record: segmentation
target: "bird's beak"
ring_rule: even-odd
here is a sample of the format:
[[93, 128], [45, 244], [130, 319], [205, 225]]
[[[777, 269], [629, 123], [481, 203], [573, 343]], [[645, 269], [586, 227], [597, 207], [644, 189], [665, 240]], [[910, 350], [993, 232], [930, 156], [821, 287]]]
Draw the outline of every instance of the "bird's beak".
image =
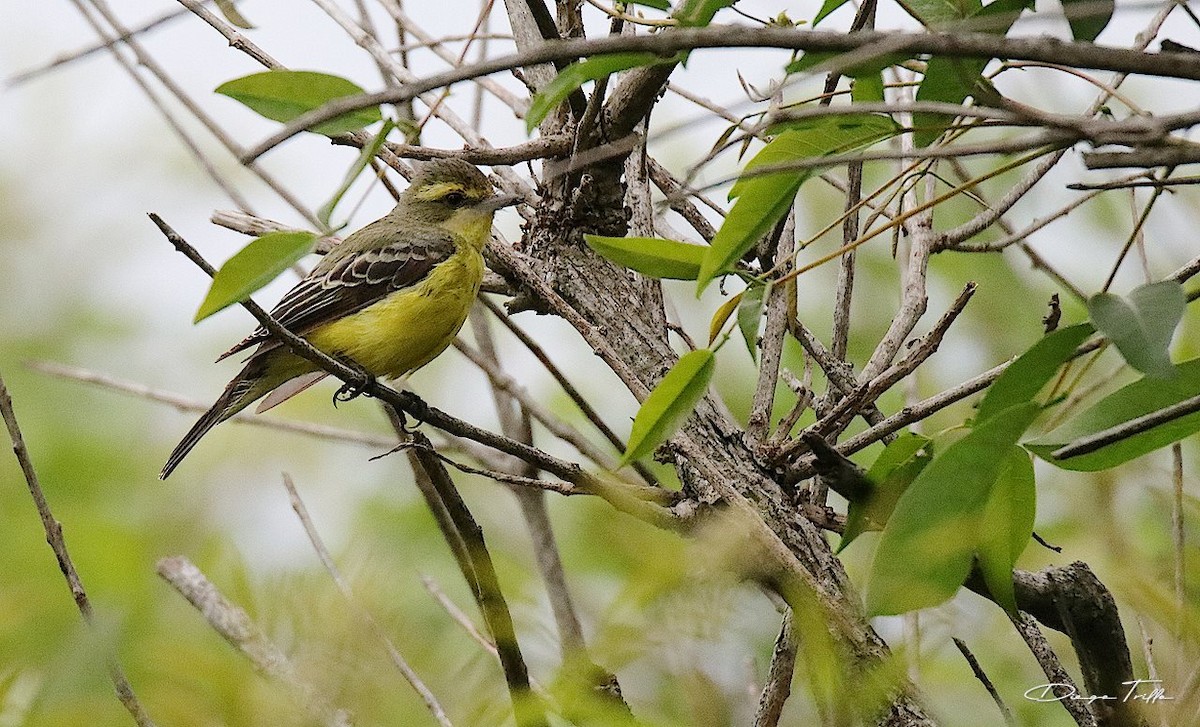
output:
[[498, 209], [516, 204], [523, 201], [523, 197], [518, 195], [504, 194], [499, 195], [493, 195], [481, 201], [478, 206], [483, 209], [494, 211]]

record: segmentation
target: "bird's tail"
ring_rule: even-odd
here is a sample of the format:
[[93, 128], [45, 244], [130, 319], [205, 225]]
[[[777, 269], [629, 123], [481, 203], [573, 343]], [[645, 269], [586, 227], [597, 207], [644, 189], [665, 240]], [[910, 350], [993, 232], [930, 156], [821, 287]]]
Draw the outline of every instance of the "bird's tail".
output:
[[267, 381], [269, 372], [261, 359], [251, 359], [246, 366], [227, 386], [225, 390], [208, 411], [197, 421], [171, 453], [160, 474], [160, 479], [166, 479], [206, 433], [217, 425], [231, 417], [270, 391], [278, 382]]

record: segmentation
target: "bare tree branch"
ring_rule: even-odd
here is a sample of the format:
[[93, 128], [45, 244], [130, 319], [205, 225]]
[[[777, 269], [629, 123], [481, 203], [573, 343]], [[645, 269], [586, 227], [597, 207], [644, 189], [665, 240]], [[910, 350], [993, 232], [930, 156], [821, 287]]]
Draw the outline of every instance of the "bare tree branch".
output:
[[[4, 420], [14, 453], [42, 524], [46, 539], [54, 554], [78, 610], [90, 629], [94, 624], [95, 614], [81, 578], [72, 561], [66, 544], [61, 523], [54, 517], [40, 484], [36, 471], [29, 456], [13, 406], [13, 402], [2, 377], [0, 377], [0, 417]], [[110, 677], [119, 700], [139, 727], [154, 727], [154, 722], [139, 701], [114, 654], [108, 654], [107, 658]]]

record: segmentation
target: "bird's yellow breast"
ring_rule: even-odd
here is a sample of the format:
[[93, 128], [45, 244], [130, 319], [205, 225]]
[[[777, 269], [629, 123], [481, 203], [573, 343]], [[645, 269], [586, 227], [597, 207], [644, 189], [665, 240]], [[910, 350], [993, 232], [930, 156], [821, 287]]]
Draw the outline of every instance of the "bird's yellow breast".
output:
[[333, 355], [349, 357], [376, 376], [399, 377], [418, 369], [441, 353], [454, 339], [463, 324], [478, 293], [485, 265], [480, 252], [464, 244], [449, 258], [435, 267], [417, 284], [396, 292], [355, 314], [314, 329], [306, 337], [316, 347]]

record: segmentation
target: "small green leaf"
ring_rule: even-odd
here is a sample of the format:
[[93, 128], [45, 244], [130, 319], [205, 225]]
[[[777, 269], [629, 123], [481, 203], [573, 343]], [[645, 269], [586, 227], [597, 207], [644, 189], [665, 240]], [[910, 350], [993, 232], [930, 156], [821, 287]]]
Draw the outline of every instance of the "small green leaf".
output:
[[237, 27], [244, 29], [253, 29], [255, 26], [244, 17], [237, 8], [232, 0], [216, 0], [216, 4], [219, 10], [229, 23]]
[[1130, 366], [1145, 374], [1160, 378], [1169, 378], [1175, 375], [1175, 369], [1170, 360], [1169, 347], [1174, 331], [1182, 317], [1186, 307], [1186, 298], [1182, 286], [1173, 279], [1142, 286], [1132, 291], [1126, 300], [1110, 293], [1100, 293], [1089, 299], [1088, 306], [1093, 322], [1115, 345]]
[[668, 0], [624, 0], [625, 4], [630, 5], [638, 5], [655, 8], [656, 9], [670, 12], [671, 6]]
[[311, 251], [317, 237], [313, 232], [270, 232], [254, 240], [223, 264], [214, 277], [209, 290], [194, 319], [197, 322], [229, 306], [244, 300], [271, 281], [278, 275]]
[[1093, 42], [1105, 28], [1112, 19], [1115, 8], [1115, 0], [1061, 0], [1064, 13], [1071, 29], [1074, 40], [1081, 41]]
[[708, 344], [710, 347], [718, 336], [727, 321], [740, 304], [746, 291], [743, 291], [731, 297], [725, 301], [718, 307], [710, 321], [710, 326]]
[[622, 466], [649, 454], [676, 431], [706, 393], [715, 368], [715, 360], [712, 350], [700, 349], [683, 355], [652, 391], [641, 406], [634, 420], [626, 451], [620, 460]]
[[1009, 465], [1008, 454], [1041, 409], [1035, 403], [1026, 403], [998, 413], [938, 454], [920, 473], [900, 497], [882, 535], [871, 568], [867, 591], [867, 611], [872, 615], [888, 615], [937, 605], [953, 596], [970, 571], [973, 560], [981, 544], [981, 525], [989, 498], [1004, 469]]
[[546, 117], [552, 111], [573, 92], [587, 82], [606, 77], [614, 73], [637, 67], [676, 61], [677, 57], [667, 58], [648, 52], [631, 52], [600, 55], [570, 64], [557, 74], [555, 78], [533, 97], [526, 115], [526, 133], [532, 132]]
[[715, 15], [719, 10], [734, 5], [738, 0], [684, 0], [672, 17], [676, 19], [681, 27], [704, 27], [710, 24]]
[[[698, 293], [702, 292], [716, 276], [728, 270], [768, 232], [786, 213], [802, 183], [812, 175], [813, 169], [784, 170], [774, 173], [742, 177], [731, 187], [730, 198], [737, 198], [708, 249], [698, 276]], [[743, 173], [760, 168], [780, 166], [803, 159], [840, 153], [867, 146], [895, 134], [898, 128], [890, 118], [871, 114], [849, 113], [844, 116], [810, 119], [781, 125], [782, 131], [747, 163]]]
[[757, 345], [758, 331], [764, 303], [764, 299], [768, 294], [770, 285], [759, 285], [753, 284], [743, 292], [737, 311], [737, 324], [753, 361], [757, 362]]
[[886, 524], [902, 494], [916, 477], [932, 459], [932, 439], [906, 430], [896, 437], [876, 459], [867, 473], [867, 478], [872, 484], [870, 495], [863, 501], [852, 501], [848, 504], [846, 525], [837, 550], [838, 554], [864, 531], [882, 529]]
[[597, 253], [611, 261], [650, 277], [660, 278], [695, 280], [708, 247], [660, 238], [623, 238], [584, 234], [585, 242]]
[[[347, 79], [319, 72], [275, 69], [231, 80], [217, 87], [216, 92], [237, 100], [266, 118], [286, 123], [335, 99], [363, 94], [363, 89]], [[380, 120], [382, 116], [378, 107], [371, 107], [344, 114], [314, 127], [311, 131], [330, 136], [358, 130]]]
[[1125, 422], [1168, 407], [1200, 394], [1200, 358], [1176, 365], [1176, 376], [1167, 380], [1145, 377], [1118, 390], [1054, 430], [1024, 443], [1025, 447], [1039, 457], [1060, 468], [1076, 471], [1096, 471], [1111, 468], [1173, 443], [1200, 431], [1200, 412], [1184, 416], [1104, 447], [1094, 452], [1062, 460], [1054, 459], [1052, 452], [1073, 441], [1117, 426]]
[[[969, 96], [975, 97], [977, 102], [988, 100], [997, 95], [993, 87], [981, 75], [990, 58], [962, 59], [934, 56], [928, 60], [925, 74], [917, 93], [916, 100], [960, 104]], [[1004, 36], [1024, 9], [1033, 9], [1033, 0], [996, 0], [970, 16], [980, 24], [980, 31]], [[914, 142], [919, 148], [933, 143], [952, 122], [952, 118], [945, 115], [922, 112], [913, 114]]]
[[1012, 576], [1013, 567], [1030, 540], [1036, 513], [1036, 493], [1034, 468], [1029, 455], [1019, 447], [1013, 446], [1003, 458], [1004, 466], [991, 490], [983, 512], [979, 530], [980, 538], [977, 553], [979, 568], [990, 593], [996, 602], [1011, 613], [1016, 613], [1016, 604]]
[[979, 407], [975, 420], [976, 425], [1012, 406], [1032, 400], [1057, 371], [1062, 364], [1067, 361], [1079, 345], [1094, 332], [1093, 326], [1087, 322], [1056, 331], [1045, 336], [1010, 364], [989, 388]]
[[812, 22], [812, 26], [814, 27], [823, 20], [843, 5], [850, 0], [825, 0], [823, 4]]
[[333, 212], [337, 205], [350, 187], [375, 156], [384, 143], [389, 132], [397, 126], [392, 119], [386, 119], [382, 127], [369, 144], [363, 146], [358, 156], [347, 172], [341, 185], [328, 202], [319, 209], [317, 213], [318, 219], [328, 228], [332, 227], [330, 220]]
[[877, 72], [872, 74], [862, 74], [854, 78], [851, 90], [851, 103], [870, 103], [881, 102], [885, 101], [884, 92], [885, 87], [882, 74]]

